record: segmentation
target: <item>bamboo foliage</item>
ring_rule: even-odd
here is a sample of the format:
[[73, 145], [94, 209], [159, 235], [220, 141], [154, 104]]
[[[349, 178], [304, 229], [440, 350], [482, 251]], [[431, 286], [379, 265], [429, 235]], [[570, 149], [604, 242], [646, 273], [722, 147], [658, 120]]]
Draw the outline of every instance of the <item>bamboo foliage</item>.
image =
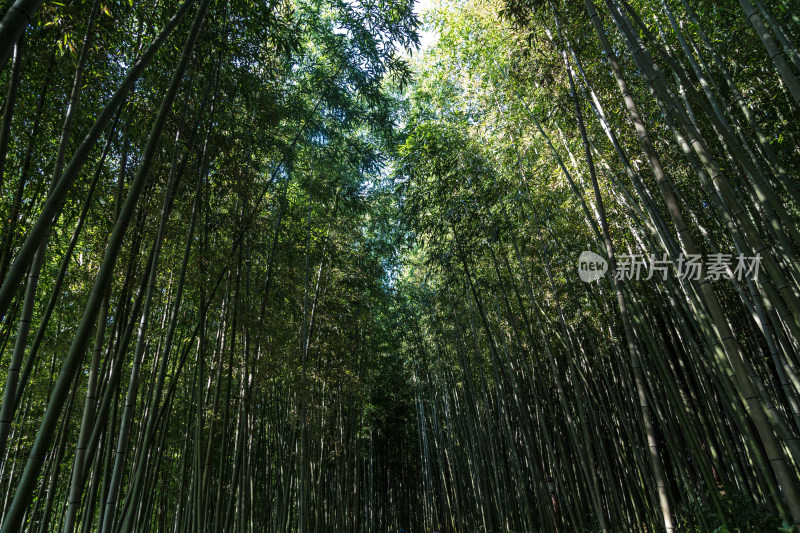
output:
[[[423, 18], [439, 39], [418, 54], [420, 20], [414, 2], [211, 1], [46, 3], [16, 0], [0, 16], [0, 350], [0, 532], [269, 531], [790, 531], [800, 526], [800, 232], [799, 209], [800, 22], [791, 3], [754, 0], [440, 1]], [[599, 280], [584, 284], [575, 268], [584, 250], [600, 255], [609, 269]], [[758, 277], [736, 262], [759, 255]], [[701, 258], [696, 275], [685, 275], [689, 257]]]
[[[380, 391], [403, 381], [402, 371], [384, 379], [378, 369], [398, 364], [388, 348], [396, 330], [376, 318], [392, 306], [381, 263], [389, 236], [374, 234], [365, 239], [368, 206], [386, 210], [387, 193], [361, 194], [364, 182], [377, 179], [382, 153], [390, 143], [394, 102], [379, 85], [390, 78], [403, 85], [408, 79], [407, 67], [391, 51], [413, 44], [415, 22], [406, 4], [390, 15], [381, 11], [362, 12], [334, 3], [322, 10], [310, 3], [251, 4], [205, 0], [177, 6], [104, 5], [43, 10], [25, 39], [43, 51], [44, 60], [17, 47], [8, 94], [13, 97], [23, 82], [40, 86], [31, 108], [26, 94], [3, 107], [4, 200], [3, 258], [8, 310], [3, 331], [4, 380], [2, 474], [5, 493], [2, 530], [133, 531], [319, 530], [338, 523], [337, 530], [377, 529], [410, 522], [408, 507], [416, 496], [410, 486], [394, 487], [388, 481], [413, 464], [413, 447], [402, 448], [391, 427], [405, 428], [409, 413], [384, 416], [406, 397], [379, 397]], [[56, 119], [63, 121], [61, 141], [52, 145], [37, 131]], [[378, 31], [364, 40], [343, 41], [336, 31], [364, 32], [367, 22]], [[85, 35], [76, 63], [70, 61], [74, 30]], [[31, 135], [20, 134], [29, 119], [36, 124]], [[49, 192], [38, 174], [53, 175]], [[296, 279], [305, 264], [306, 282]], [[94, 169], [87, 181], [81, 169]]]
[[[796, 159], [789, 145], [770, 140], [764, 129], [784, 127], [767, 121], [741, 94], [766, 80], [732, 76], [731, 58], [704, 33], [709, 25], [688, 2], [635, 3], [607, 1], [603, 4], [526, 2], [446, 6], [437, 16], [446, 30], [429, 60], [421, 65], [423, 80], [412, 104], [410, 136], [401, 150], [400, 191], [406, 200], [405, 215], [417, 240], [407, 271], [409, 288], [424, 282], [431, 293], [415, 299], [424, 333], [408, 347], [424, 361], [425, 345], [450, 347], [453, 365], [465, 348], [449, 340], [454, 328], [469, 336], [470, 327], [443, 318], [496, 298], [508, 301], [491, 317], [479, 311], [483, 329], [472, 328], [478, 360], [497, 362], [496, 338], [505, 338], [507, 358], [501, 366], [467, 369], [474, 377], [492, 368], [486, 387], [497, 387], [499, 404], [470, 393], [461, 401], [495, 412], [500, 425], [519, 390], [530, 393], [530, 409], [510, 416], [520, 447], [472, 438], [485, 432], [503, 438], [487, 422], [465, 416], [463, 429], [427, 415], [466, 380], [444, 379], [422, 388], [417, 411], [427, 434], [440, 435], [428, 448], [470, 441], [491, 450], [496, 485], [518, 486], [519, 452], [548, 461], [521, 466], [534, 491], [516, 515], [486, 496], [476, 484], [479, 474], [473, 466], [436, 488], [437, 471], [455, 471], [446, 455], [431, 467], [429, 490], [445, 492], [427, 499], [432, 526], [463, 515], [450, 500], [465, 491], [485, 513], [453, 528], [530, 529], [530, 517], [542, 530], [710, 530], [718, 527], [769, 530], [770, 526], [745, 523], [744, 508], [757, 509], [785, 528], [797, 521], [796, 386], [788, 386], [796, 359], [794, 302], [797, 294], [794, 190]], [[604, 251], [613, 274], [618, 253], [666, 259], [671, 279], [652, 281], [617, 279], [582, 285], [573, 269], [581, 250]], [[682, 256], [720, 254], [762, 255], [760, 279], [717, 279], [702, 272], [695, 280], [676, 277]], [[771, 21], [745, 37], [755, 44], [770, 30], [769, 47], [793, 58], [792, 32], [764, 7], [740, 10], [726, 4], [716, 12], [740, 25]], [[766, 105], [782, 116], [796, 115], [787, 61], [775, 70], [788, 92]], [[446, 290], [462, 269], [474, 304]], [[505, 386], [505, 377], [527, 358], [530, 371], [517, 374], [525, 385]], [[518, 265], [500, 274], [496, 255], [516, 256]], [[539, 331], [521, 336], [517, 322], [526, 315]], [[504, 296], [515, 285], [516, 299]]]

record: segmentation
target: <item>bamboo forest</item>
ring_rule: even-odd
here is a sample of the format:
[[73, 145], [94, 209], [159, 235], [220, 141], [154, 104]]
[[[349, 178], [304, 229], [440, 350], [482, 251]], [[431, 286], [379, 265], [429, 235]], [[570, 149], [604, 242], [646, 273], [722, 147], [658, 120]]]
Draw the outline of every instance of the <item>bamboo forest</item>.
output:
[[682, 533], [800, 533], [800, 0], [0, 0], [0, 533], [259, 533]]

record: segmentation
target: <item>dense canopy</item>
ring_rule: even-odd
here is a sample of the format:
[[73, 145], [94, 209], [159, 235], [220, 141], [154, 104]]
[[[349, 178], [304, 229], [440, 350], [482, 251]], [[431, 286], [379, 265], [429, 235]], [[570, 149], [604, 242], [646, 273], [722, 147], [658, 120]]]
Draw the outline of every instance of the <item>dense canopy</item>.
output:
[[185, 0], [177, 2], [7, 0], [0, 13], [0, 533], [27, 532], [542, 532], [800, 532], [800, 41], [800, 4], [792, 0], [437, 0], [424, 6], [411, 0]]

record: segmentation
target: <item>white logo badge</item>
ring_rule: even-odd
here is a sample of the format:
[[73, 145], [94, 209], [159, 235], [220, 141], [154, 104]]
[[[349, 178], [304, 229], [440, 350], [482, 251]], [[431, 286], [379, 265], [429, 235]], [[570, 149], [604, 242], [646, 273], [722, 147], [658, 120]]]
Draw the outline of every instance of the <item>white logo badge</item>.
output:
[[585, 282], [589, 282], [594, 281], [604, 276], [608, 269], [607, 261], [602, 256], [590, 251], [583, 251], [579, 257], [578, 264], [578, 270], [580, 279]]

